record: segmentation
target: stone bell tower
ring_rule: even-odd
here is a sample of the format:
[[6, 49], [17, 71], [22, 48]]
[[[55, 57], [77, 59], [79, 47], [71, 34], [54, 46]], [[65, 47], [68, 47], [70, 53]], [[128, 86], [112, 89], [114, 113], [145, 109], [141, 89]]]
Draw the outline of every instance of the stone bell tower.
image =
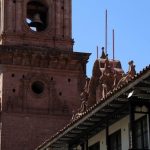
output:
[[0, 26], [1, 28], [0, 33], [1, 31], [0, 43], [4, 45], [33, 45], [42, 47], [42, 46], [54, 48], [60, 48], [66, 50], [72, 50], [73, 42], [72, 38], [71, 25], [71, 18], [72, 20], [71, 11], [71, 0], [1, 0], [1, 17]]
[[58, 130], [64, 126], [71, 118], [73, 110], [77, 110], [80, 104], [80, 95], [84, 82], [86, 70], [86, 64], [89, 57], [88, 53], [73, 52], [73, 45], [71, 23], [72, 16], [71, 13], [71, 0], [0, 0], [0, 117], [1, 135], [0, 140], [1, 146], [1, 150], [32, 150]]

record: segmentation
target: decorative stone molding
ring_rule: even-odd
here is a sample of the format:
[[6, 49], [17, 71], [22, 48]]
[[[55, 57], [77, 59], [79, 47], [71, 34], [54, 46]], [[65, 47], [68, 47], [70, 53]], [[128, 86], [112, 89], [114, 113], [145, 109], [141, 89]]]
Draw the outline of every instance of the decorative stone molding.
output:
[[[87, 60], [89, 56], [89, 54], [80, 53], [64, 52], [60, 51], [55, 49], [56, 50], [45, 48], [45, 49], [33, 47], [22, 47], [24, 46], [16, 47], [17, 48], [13, 47], [13, 48], [5, 46], [0, 46], [0, 64], [5, 65], [9, 65], [28, 66], [44, 68], [47, 68], [69, 70], [79, 70], [85, 72], [85, 68], [84, 67], [87, 62]], [[83, 56], [83, 60], [81, 62], [80, 56], [81, 54]]]

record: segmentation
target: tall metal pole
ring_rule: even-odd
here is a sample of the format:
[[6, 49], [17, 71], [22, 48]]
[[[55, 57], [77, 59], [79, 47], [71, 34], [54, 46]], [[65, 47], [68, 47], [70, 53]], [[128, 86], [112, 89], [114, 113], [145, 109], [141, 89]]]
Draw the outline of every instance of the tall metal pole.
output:
[[99, 53], [99, 49], [97, 45], [97, 60], [99, 56], [98, 57]]
[[113, 28], [113, 62], [115, 59], [115, 33]]
[[107, 29], [108, 31], [107, 27], [108, 29], [107, 20], [107, 11], [106, 9], [105, 16], [105, 52], [107, 55]]

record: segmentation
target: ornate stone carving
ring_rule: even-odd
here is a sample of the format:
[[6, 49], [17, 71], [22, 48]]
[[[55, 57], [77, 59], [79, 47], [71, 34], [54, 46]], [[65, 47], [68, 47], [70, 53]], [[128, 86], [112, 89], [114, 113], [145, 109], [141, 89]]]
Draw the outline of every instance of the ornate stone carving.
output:
[[106, 98], [104, 97], [106, 96], [109, 91], [110, 93], [110, 90], [112, 90], [114, 83], [114, 72], [113, 74], [112, 69], [109, 63], [109, 61], [110, 60], [106, 59], [104, 67], [104, 69], [100, 78], [100, 83], [102, 87], [102, 98]]
[[77, 111], [81, 113], [84, 112], [87, 108], [87, 103], [89, 95], [89, 88], [90, 78], [86, 78], [86, 83], [83, 91], [80, 95], [81, 104], [81, 108]]
[[99, 83], [99, 79], [102, 73], [100, 69], [99, 62], [99, 60], [96, 60], [94, 64], [92, 76], [89, 84], [89, 96], [88, 103], [88, 107], [92, 106], [96, 101], [96, 88], [97, 88]]
[[22, 65], [29, 66], [31, 63], [31, 54], [24, 54], [23, 57], [23, 61]]
[[34, 66], [39, 67], [40, 66], [40, 62], [41, 56], [39, 55], [33, 55], [32, 58], [31, 65]]
[[133, 78], [136, 73], [135, 66], [133, 60], [128, 63], [129, 65], [128, 75], [132, 78], [132, 76]]
[[14, 65], [18, 65], [22, 64], [22, 54], [16, 53], [14, 53], [13, 58], [13, 63]]
[[[20, 83], [18, 95], [15, 97], [9, 97], [6, 105], [7, 110], [16, 111], [22, 111], [26, 113], [30, 113], [38, 111], [38, 109], [44, 113], [46, 112], [49, 114], [53, 114], [57, 115], [65, 114], [70, 112], [69, 107], [69, 106], [66, 101], [67, 100], [60, 100], [56, 90], [55, 85], [56, 84], [54, 80], [50, 80], [52, 79], [47, 75], [45, 74], [29, 73], [24, 76], [24, 78], [20, 79]], [[34, 81], [41, 81], [45, 84], [46, 92], [47, 93], [43, 93], [43, 96], [39, 95], [37, 95], [32, 92], [31, 85]], [[46, 103], [47, 108], [43, 108], [46, 110], [40, 110], [40, 108], [38, 108], [36, 109], [29, 105], [29, 101], [30, 102], [32, 98], [35, 99], [40, 99], [41, 96], [43, 102], [46, 96], [47, 98]], [[15, 104], [14, 102], [15, 99]], [[32, 107], [32, 111], [31, 109]]]
[[49, 64], [49, 60], [48, 62], [49, 58], [50, 57], [42, 55], [41, 57], [40, 66], [41, 67], [47, 68]]
[[135, 66], [133, 61], [131, 61], [127, 64], [129, 64], [129, 68], [127, 74], [123, 76], [125, 77], [121, 78], [121, 79], [118, 84], [117, 86], [119, 86], [124, 83], [128, 81], [133, 78], [136, 73]]
[[[106, 98], [107, 94], [117, 87], [118, 83], [122, 77], [123, 72], [120, 61], [116, 60], [109, 60], [107, 54], [105, 54], [104, 49], [103, 47], [102, 49], [102, 54], [100, 58], [95, 61], [93, 68], [92, 76], [91, 79], [87, 78], [85, 86], [80, 96], [81, 102], [81, 106], [76, 114], [74, 114], [72, 118], [74, 119], [81, 115], [82, 115], [82, 113], [86, 111], [88, 107], [90, 107], [96, 103]], [[133, 62], [129, 62], [130, 65], [128, 74], [131, 76], [136, 73], [135, 72]]]
[[88, 107], [87, 108], [88, 104], [89, 90], [89, 88], [90, 78], [86, 78], [86, 81], [85, 86], [82, 93], [80, 94], [81, 106], [78, 110], [76, 114], [75, 113], [73, 110], [73, 114], [72, 119], [75, 119], [79, 116], [84, 112], [85, 112]]

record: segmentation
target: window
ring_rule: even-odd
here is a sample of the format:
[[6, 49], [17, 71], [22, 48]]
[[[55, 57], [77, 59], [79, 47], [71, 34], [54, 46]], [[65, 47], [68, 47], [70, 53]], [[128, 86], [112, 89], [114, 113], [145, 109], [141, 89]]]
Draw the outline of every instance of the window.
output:
[[148, 132], [147, 121], [147, 117], [145, 116], [139, 119], [135, 122], [135, 142], [136, 148], [143, 149], [148, 149]]
[[109, 136], [109, 143], [110, 141], [109, 145], [111, 150], [121, 150], [121, 130], [118, 131]]
[[89, 150], [100, 150], [100, 142], [98, 142], [93, 145], [89, 147]]
[[81, 150], [84, 150], [85, 148], [85, 144], [83, 143], [79, 146], [81, 146]]

